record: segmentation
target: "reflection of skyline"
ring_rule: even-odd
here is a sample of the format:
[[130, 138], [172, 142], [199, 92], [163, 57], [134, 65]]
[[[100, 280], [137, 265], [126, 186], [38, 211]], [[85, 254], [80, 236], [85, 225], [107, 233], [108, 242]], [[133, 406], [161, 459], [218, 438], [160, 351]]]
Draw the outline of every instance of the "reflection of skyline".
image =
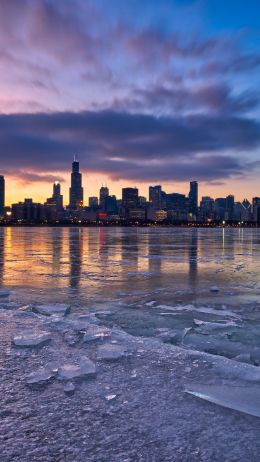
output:
[[64, 236], [63, 229], [58, 230], [54, 228], [53, 227], [51, 235], [52, 247], [52, 264], [53, 274], [59, 274], [61, 269], [61, 259], [63, 246], [63, 242]]
[[[37, 228], [20, 228], [0, 228], [0, 285], [21, 288], [33, 288], [35, 294], [44, 287], [47, 293], [51, 289], [57, 292], [57, 297], [71, 287], [90, 295], [94, 293], [102, 297], [112, 297], [118, 291], [137, 292], [141, 293], [166, 286], [171, 290], [186, 288], [198, 291], [198, 282], [213, 280], [218, 284], [224, 284], [227, 276], [231, 274], [235, 283], [248, 278], [249, 273], [257, 272], [259, 265], [258, 261], [260, 236], [258, 230], [225, 230], [223, 242], [223, 230], [206, 230], [202, 229], [178, 230], [133, 229], [105, 228], [100, 229], [88, 228]], [[239, 272], [232, 269], [235, 261], [245, 266]]]
[[6, 228], [2, 228], [0, 231], [0, 285], [2, 285], [3, 284], [4, 274], [5, 254], [5, 236]]
[[148, 233], [148, 235], [149, 265], [149, 271], [156, 274], [157, 278], [161, 275], [161, 271], [163, 254], [162, 249], [163, 249], [162, 245], [163, 243], [164, 237], [160, 232], [160, 234], [155, 231]]
[[192, 233], [190, 237], [189, 248], [189, 277], [190, 287], [191, 285], [194, 290], [196, 287], [197, 280], [198, 274], [198, 230], [196, 229], [192, 229]]
[[69, 228], [69, 251], [70, 273], [70, 288], [76, 288], [80, 285], [81, 269], [82, 264], [83, 246], [83, 233], [81, 228]]
[[138, 267], [139, 247], [139, 239], [141, 239], [142, 235], [141, 233], [139, 234], [137, 229], [133, 230], [131, 234], [127, 233], [125, 228], [124, 230], [123, 228], [121, 235], [120, 233], [121, 257], [121, 261], [128, 260], [132, 261], [131, 262], [131, 267], [130, 271], [136, 271]]

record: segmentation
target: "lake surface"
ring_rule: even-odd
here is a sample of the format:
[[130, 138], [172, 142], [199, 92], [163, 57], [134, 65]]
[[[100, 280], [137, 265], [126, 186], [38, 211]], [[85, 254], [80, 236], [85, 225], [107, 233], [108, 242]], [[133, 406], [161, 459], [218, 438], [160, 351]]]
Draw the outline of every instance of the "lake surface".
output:
[[0, 303], [1, 307], [15, 310], [29, 304], [50, 303], [70, 303], [74, 313], [95, 312], [106, 325], [118, 325], [133, 335], [158, 337], [167, 342], [232, 358], [242, 354], [242, 359], [258, 364], [260, 357], [260, 229], [247, 229], [137, 228], [21, 228], [0, 228], [0, 286], [11, 290], [8, 300], [1, 298]]

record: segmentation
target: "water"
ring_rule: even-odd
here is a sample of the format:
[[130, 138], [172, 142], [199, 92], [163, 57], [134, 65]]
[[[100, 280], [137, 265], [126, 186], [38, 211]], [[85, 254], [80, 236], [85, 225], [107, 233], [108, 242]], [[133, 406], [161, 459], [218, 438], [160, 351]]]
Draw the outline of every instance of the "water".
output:
[[1, 461], [20, 461], [36, 460], [47, 462], [59, 460], [121, 461], [156, 460], [207, 462], [230, 461], [259, 461], [260, 373], [260, 266], [259, 251], [260, 231], [255, 229], [107, 228], [21, 228], [0, 228], [0, 333], [1, 337], [0, 366], [1, 370], [0, 393], [1, 398], [0, 441]]
[[[136, 228], [0, 228], [0, 282], [2, 289], [10, 289], [9, 299], [0, 299], [0, 305], [5, 308], [16, 309], [28, 304], [69, 303], [72, 307], [72, 312], [81, 314], [94, 312], [102, 319], [102, 323], [109, 326], [118, 325], [132, 335], [157, 337], [166, 342], [231, 358], [240, 355], [240, 359], [258, 364], [260, 360], [260, 277], [260, 231], [255, 229]], [[211, 292], [211, 287], [217, 287], [219, 291]]]

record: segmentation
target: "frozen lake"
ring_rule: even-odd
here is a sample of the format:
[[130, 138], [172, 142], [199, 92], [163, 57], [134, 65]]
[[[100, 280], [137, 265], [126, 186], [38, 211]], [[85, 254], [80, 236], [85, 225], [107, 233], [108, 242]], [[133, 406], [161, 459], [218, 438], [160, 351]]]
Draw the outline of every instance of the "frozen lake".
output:
[[228, 229], [144, 228], [40, 228], [1, 228], [0, 233], [0, 280], [2, 288], [11, 290], [8, 302], [11, 307], [38, 303], [70, 303], [73, 312], [83, 314], [95, 311], [105, 325], [118, 325], [132, 335], [159, 337], [167, 342], [232, 358], [238, 355], [250, 355], [253, 363], [258, 364], [260, 357], [260, 229]]
[[72, 460], [76, 462], [213, 462], [232, 461], [255, 462], [259, 460], [260, 374], [260, 231], [256, 229], [100, 228], [24, 228], [0, 228], [0, 363], [1, 371], [0, 450], [2, 462], [52, 462]]

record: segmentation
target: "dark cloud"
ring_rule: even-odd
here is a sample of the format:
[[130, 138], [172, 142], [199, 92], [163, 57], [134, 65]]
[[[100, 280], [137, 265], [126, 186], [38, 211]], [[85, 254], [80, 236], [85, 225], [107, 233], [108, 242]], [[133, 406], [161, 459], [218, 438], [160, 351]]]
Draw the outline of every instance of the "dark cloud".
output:
[[259, 95], [255, 93], [251, 94], [247, 92], [234, 96], [231, 91], [228, 85], [224, 84], [213, 84], [200, 86], [197, 88], [188, 87], [179, 89], [163, 85], [159, 85], [143, 89], [137, 88], [131, 92], [130, 97], [122, 99], [115, 99], [113, 105], [118, 110], [131, 110], [136, 111], [140, 110], [157, 111], [176, 114], [176, 113], [183, 114], [190, 112], [194, 113], [203, 111], [207, 113], [239, 114], [253, 110], [259, 105]]
[[[0, 157], [2, 165], [15, 175], [17, 164], [20, 170], [35, 171], [41, 175], [52, 170], [63, 171], [68, 169], [73, 153], [78, 152], [82, 167], [88, 171], [105, 173], [111, 177], [135, 180], [186, 180], [193, 177], [203, 180], [217, 180], [244, 173], [249, 162], [239, 154], [242, 150], [254, 150], [260, 143], [260, 124], [252, 119], [240, 117], [218, 115], [212, 116], [196, 115], [184, 117], [157, 117], [150, 115], [108, 111], [72, 113], [74, 112], [5, 115], [0, 115]], [[235, 158], [232, 153], [237, 153]], [[228, 150], [232, 154], [226, 154]]]

